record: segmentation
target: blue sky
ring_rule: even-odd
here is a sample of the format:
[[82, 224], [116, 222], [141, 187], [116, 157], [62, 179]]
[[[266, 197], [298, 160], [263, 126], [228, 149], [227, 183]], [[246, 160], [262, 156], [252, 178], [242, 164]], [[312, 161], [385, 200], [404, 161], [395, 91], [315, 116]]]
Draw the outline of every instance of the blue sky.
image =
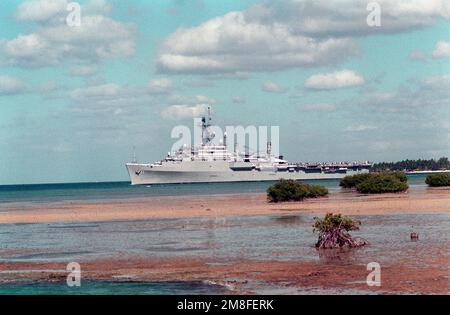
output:
[[410, 158], [436, 158], [450, 155], [450, 0], [377, 1], [381, 10], [381, 26], [367, 26], [367, 1], [213, 1], [199, 0], [133, 1], [81, 0], [81, 26], [71, 27], [66, 24], [67, 0], [34, 0], [30, 1], [1, 1], [0, 9], [0, 184], [127, 180], [124, 162], [131, 160], [133, 145], [140, 161], [152, 161], [162, 158], [176, 140], [170, 138], [170, 132], [175, 125], [193, 126], [192, 117], [203, 114], [206, 104], [212, 104], [217, 125], [280, 125], [280, 150], [290, 161], [358, 160], [389, 161]]

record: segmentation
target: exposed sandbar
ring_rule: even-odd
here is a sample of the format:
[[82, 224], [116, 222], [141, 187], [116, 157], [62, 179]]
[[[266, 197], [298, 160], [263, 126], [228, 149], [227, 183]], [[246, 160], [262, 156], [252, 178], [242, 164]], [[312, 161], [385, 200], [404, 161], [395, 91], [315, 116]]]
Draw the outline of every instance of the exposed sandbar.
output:
[[308, 214], [320, 214], [328, 212], [338, 212], [350, 215], [377, 215], [384, 214], [450, 212], [450, 189], [436, 188], [414, 188], [405, 193], [376, 195], [365, 195], [347, 191], [335, 192], [326, 197], [295, 202], [281, 203], [276, 204], [267, 202], [265, 194], [220, 195], [210, 196], [167, 196], [130, 199], [99, 201], [75, 201], [43, 203], [16, 203], [4, 204], [0, 206], [0, 224], [17, 223], [77, 222], [140, 220], [160, 218], [177, 218], [204, 217], [285, 214], [301, 213]]

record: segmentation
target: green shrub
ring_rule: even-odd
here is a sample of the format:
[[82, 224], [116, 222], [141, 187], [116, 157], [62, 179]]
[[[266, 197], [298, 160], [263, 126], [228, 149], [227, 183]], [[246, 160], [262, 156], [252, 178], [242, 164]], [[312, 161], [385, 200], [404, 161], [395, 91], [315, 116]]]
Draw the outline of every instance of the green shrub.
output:
[[388, 174], [392, 175], [402, 182], [407, 183], [408, 180], [406, 174], [404, 172], [398, 171], [394, 171], [396, 172], [381, 172], [378, 174]]
[[371, 175], [371, 173], [363, 173], [361, 174], [349, 175], [342, 178], [339, 185], [345, 188], [351, 188], [356, 187], [356, 185], [368, 179]]
[[311, 185], [303, 184], [302, 187], [307, 190], [306, 191], [307, 193], [305, 197], [308, 198], [314, 198], [324, 196], [328, 194], [328, 189], [322, 186], [318, 185]]
[[316, 185], [310, 185], [294, 181], [296, 180], [286, 180], [282, 179], [267, 189], [267, 197], [270, 202], [296, 201], [300, 201], [306, 198], [314, 198], [327, 195], [328, 191], [325, 187]]
[[343, 216], [340, 214], [327, 213], [323, 219], [316, 217], [314, 219], [315, 221], [313, 227], [313, 232], [328, 232], [336, 228], [340, 228], [346, 231], [358, 230], [361, 223], [360, 221], [354, 220], [346, 216]]
[[357, 191], [363, 193], [384, 193], [399, 192], [406, 191], [409, 187], [406, 181], [402, 181], [403, 177], [396, 176], [398, 174], [388, 173], [373, 173], [369, 178], [363, 181], [356, 185]]
[[357, 237], [353, 237], [348, 233], [349, 231], [358, 230], [361, 222], [339, 214], [327, 213], [323, 219], [318, 218], [314, 218], [313, 232], [319, 232], [319, 237], [315, 247], [319, 249], [324, 249], [348, 247], [360, 247], [369, 243], [365, 240]]
[[389, 172], [384, 172], [366, 173], [347, 176], [341, 180], [340, 185], [345, 188], [356, 188], [357, 191], [364, 193], [378, 193], [399, 192], [404, 191], [408, 189], [407, 178], [406, 174], [402, 172], [397, 171], [393, 172], [387, 171]]
[[395, 177], [400, 181], [406, 183], [407, 183], [407, 177], [405, 173], [398, 171], [394, 171], [396, 172], [387, 172], [365, 173], [346, 176], [340, 181], [340, 186], [344, 187], [345, 188], [354, 188], [359, 184], [375, 176], [382, 175], [391, 175]]
[[435, 187], [450, 186], [450, 173], [434, 173], [436, 174], [431, 174], [427, 176], [425, 182], [430, 186]]

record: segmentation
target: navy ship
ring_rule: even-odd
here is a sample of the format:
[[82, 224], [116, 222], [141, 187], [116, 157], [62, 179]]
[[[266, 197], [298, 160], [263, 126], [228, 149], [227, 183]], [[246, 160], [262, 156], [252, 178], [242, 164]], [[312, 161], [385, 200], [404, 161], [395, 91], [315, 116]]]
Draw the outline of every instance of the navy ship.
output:
[[211, 143], [215, 135], [210, 131], [211, 123], [211, 115], [210, 108], [208, 108], [208, 117], [202, 117], [202, 141], [200, 145], [195, 147], [183, 146], [176, 151], [168, 154], [164, 159], [151, 163], [137, 163], [136, 161], [126, 164], [132, 185], [183, 183], [234, 182], [263, 181], [272, 181], [283, 179], [303, 180], [308, 179], [335, 179], [350, 175], [369, 172], [372, 165], [369, 161], [337, 162], [309, 163], [292, 163], [286, 160], [281, 156], [274, 156], [271, 151], [271, 143], [267, 142], [266, 153], [251, 154], [239, 152], [235, 144], [233, 152], [228, 150], [226, 132], [220, 145]]

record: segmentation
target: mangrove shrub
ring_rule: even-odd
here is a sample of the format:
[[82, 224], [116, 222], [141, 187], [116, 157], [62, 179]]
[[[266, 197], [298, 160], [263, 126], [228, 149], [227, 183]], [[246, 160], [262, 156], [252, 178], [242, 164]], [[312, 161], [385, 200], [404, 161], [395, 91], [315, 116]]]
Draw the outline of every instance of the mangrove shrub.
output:
[[408, 188], [407, 178], [405, 174], [401, 172], [378, 172], [376, 173], [367, 173], [348, 176], [344, 177], [341, 181], [340, 186], [347, 188], [356, 188], [357, 191], [363, 193], [382, 193], [399, 192], [406, 191]]
[[450, 173], [434, 173], [436, 174], [431, 174], [427, 176], [425, 182], [430, 186], [435, 187], [450, 186]]
[[296, 201], [300, 201], [306, 198], [314, 198], [327, 195], [329, 190], [324, 187], [317, 185], [310, 185], [295, 181], [296, 180], [286, 180], [282, 179], [267, 189], [267, 197], [270, 202]]
[[339, 214], [327, 213], [323, 219], [318, 218], [314, 218], [313, 232], [319, 232], [319, 237], [315, 247], [319, 249], [323, 249], [347, 247], [359, 247], [368, 244], [368, 242], [361, 238], [355, 238], [350, 235], [348, 231], [358, 230], [361, 222]]

